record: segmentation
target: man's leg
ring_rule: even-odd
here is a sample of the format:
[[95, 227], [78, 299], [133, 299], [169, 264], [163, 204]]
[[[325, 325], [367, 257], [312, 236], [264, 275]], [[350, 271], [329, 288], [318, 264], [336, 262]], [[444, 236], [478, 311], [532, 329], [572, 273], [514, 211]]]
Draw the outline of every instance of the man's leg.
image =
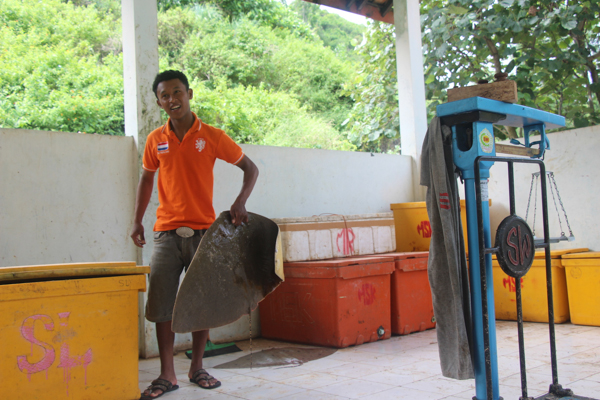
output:
[[[208, 337], [209, 330], [203, 330], [201, 331], [192, 332], [193, 343], [192, 346], [192, 360], [188, 376], [192, 380], [196, 372], [202, 369], [203, 365], [202, 361]], [[208, 379], [196, 379], [199, 386], [206, 388], [215, 388], [218, 382], [220, 387], [219, 381], [212, 377], [207, 373], [205, 374], [198, 374], [198, 378], [210, 378]]]
[[[161, 363], [161, 372], [158, 378], [170, 381], [173, 385], [177, 385], [177, 380], [174, 365], [173, 351], [174, 349], [174, 341], [175, 335], [171, 328], [171, 321], [163, 322], [156, 323], [156, 332], [159, 351], [159, 355]], [[157, 389], [151, 392], [148, 389], [144, 391], [144, 395], [154, 397], [161, 395], [164, 392], [160, 389]]]

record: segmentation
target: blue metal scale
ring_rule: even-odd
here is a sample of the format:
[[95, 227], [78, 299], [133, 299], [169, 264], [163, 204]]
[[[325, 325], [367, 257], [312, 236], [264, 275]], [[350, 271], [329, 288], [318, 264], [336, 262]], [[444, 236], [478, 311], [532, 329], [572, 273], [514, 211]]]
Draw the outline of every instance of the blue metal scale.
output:
[[[473, 329], [476, 394], [476, 400], [500, 400], [498, 380], [498, 362], [496, 338], [492, 264], [492, 254], [485, 254], [485, 269], [480, 268], [480, 254], [475, 177], [476, 158], [482, 156], [496, 156], [494, 132], [493, 124], [514, 127], [522, 127], [524, 131], [524, 147], [540, 149], [537, 157], [542, 157], [545, 150], [550, 148], [545, 129], [555, 129], [565, 125], [565, 117], [523, 106], [479, 97], [465, 99], [443, 104], [437, 106], [437, 116], [441, 118], [443, 123], [452, 127], [453, 159], [462, 176], [464, 183], [466, 205], [469, 259], [469, 266]], [[484, 161], [480, 163], [481, 199], [484, 239], [485, 248], [491, 248], [491, 238], [487, 184], [490, 169], [495, 162]], [[484, 350], [484, 323], [482, 301], [484, 295], [487, 300], [489, 339], [489, 351], [491, 362], [492, 399], [488, 398], [489, 388], [487, 389]], [[482, 293], [481, 283], [481, 270], [485, 270], [487, 284], [487, 293]], [[530, 142], [530, 136], [536, 130], [541, 136], [540, 141]]]

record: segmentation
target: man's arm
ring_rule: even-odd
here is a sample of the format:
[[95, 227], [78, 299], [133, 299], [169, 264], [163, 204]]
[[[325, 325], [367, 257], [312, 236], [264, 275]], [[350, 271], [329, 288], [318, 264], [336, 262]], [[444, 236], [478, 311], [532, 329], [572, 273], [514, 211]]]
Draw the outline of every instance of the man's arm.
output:
[[258, 168], [255, 165], [246, 154], [243, 158], [237, 165], [244, 172], [243, 183], [240, 193], [231, 207], [230, 211], [232, 222], [236, 227], [248, 221], [248, 215], [245, 206], [247, 200], [251, 194], [259, 174]]
[[155, 172], [146, 170], [144, 169], [140, 178], [137, 190], [135, 209], [134, 224], [130, 235], [135, 245], [141, 248], [146, 243], [144, 235], [144, 228], [142, 224], [142, 220], [151, 197], [153, 187]]

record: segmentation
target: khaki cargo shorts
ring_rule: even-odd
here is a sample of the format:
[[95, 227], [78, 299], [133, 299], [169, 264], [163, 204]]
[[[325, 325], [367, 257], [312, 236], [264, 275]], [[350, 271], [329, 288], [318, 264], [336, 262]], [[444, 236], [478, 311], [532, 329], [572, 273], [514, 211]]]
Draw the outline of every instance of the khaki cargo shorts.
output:
[[167, 231], [154, 232], [154, 246], [150, 264], [151, 270], [149, 281], [148, 298], [146, 305], [146, 319], [152, 322], [166, 322], [172, 320], [173, 310], [182, 272], [188, 268], [194, 256], [201, 239], [206, 230], [195, 230], [192, 237], [181, 237], [174, 231]]

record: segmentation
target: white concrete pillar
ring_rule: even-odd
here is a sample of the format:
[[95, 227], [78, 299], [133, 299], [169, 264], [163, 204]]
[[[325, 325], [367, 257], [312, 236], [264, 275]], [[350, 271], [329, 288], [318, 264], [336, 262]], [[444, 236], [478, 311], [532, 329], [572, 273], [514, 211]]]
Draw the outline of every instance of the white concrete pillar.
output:
[[160, 125], [161, 120], [160, 111], [156, 104], [156, 99], [151, 89], [152, 82], [159, 70], [157, 18], [157, 0], [122, 0], [123, 59], [124, 71], [125, 135], [134, 137], [139, 150], [143, 151], [147, 135], [154, 129]]
[[[141, 169], [142, 157], [147, 136], [153, 130], [161, 125], [160, 109], [156, 104], [156, 98], [152, 90], [152, 84], [159, 69], [157, 17], [157, 0], [122, 0], [123, 59], [124, 67], [124, 97], [125, 135], [134, 137], [137, 146], [138, 174]], [[139, 295], [140, 317], [139, 348], [142, 358], [154, 356], [158, 354], [153, 324], [148, 323], [144, 317], [144, 307], [148, 292]], [[158, 203], [156, 184], [143, 221], [145, 232], [146, 244], [143, 251], [138, 251], [137, 265], [149, 265], [152, 251], [152, 234]]]
[[422, 144], [427, 130], [427, 120], [421, 34], [419, 0], [394, 0], [394, 20], [396, 36], [396, 48], [399, 102], [401, 149], [403, 155], [410, 155], [413, 160], [413, 193], [414, 201], [421, 201], [425, 199], [425, 191], [420, 185], [420, 161]]

